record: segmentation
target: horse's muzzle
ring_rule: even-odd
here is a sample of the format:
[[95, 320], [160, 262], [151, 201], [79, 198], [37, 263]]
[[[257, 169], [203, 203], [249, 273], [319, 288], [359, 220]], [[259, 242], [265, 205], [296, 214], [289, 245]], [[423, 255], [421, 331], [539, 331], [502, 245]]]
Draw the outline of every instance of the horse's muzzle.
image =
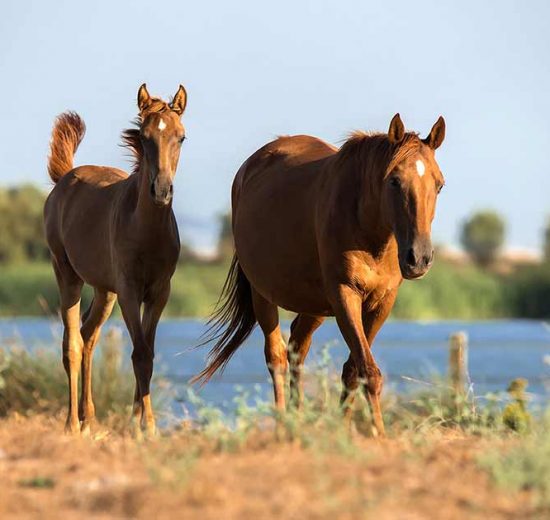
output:
[[413, 242], [412, 246], [408, 247], [404, 253], [399, 255], [399, 262], [402, 275], [404, 278], [409, 280], [418, 279], [424, 276], [433, 264], [434, 256], [434, 250], [431, 241], [429, 237], [428, 237], [418, 239]]
[[161, 183], [156, 180], [151, 183], [151, 195], [155, 203], [160, 206], [165, 206], [169, 204], [172, 200], [173, 196], [173, 183]]

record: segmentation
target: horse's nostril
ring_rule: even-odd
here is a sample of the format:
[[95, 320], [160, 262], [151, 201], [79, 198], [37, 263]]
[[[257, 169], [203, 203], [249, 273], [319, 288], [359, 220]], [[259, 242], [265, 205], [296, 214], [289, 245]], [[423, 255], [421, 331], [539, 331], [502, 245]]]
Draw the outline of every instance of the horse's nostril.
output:
[[155, 182], [151, 183], [150, 188], [150, 192], [153, 197], [155, 197], [155, 187], [154, 183]]
[[169, 188], [169, 193], [172, 194], [173, 194], [173, 184], [171, 184]]
[[406, 260], [408, 265], [411, 266], [415, 266], [416, 264], [416, 258], [415, 253], [413, 248], [410, 248], [407, 254], [407, 256]]

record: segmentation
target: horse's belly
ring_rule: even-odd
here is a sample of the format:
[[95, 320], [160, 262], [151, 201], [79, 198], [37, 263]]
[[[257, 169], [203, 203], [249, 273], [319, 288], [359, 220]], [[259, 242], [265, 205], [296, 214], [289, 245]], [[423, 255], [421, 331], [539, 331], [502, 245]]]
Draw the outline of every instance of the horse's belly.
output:
[[268, 231], [262, 232], [262, 227], [247, 233], [240, 233], [236, 228], [235, 237], [235, 244], [239, 262], [252, 287], [269, 301], [283, 308], [294, 312], [318, 315], [331, 315], [331, 309], [326, 297], [319, 264], [316, 256], [308, 246], [307, 241], [296, 241], [289, 230], [279, 229], [275, 234]]
[[325, 315], [331, 311], [325, 295], [320, 268], [315, 229], [316, 186], [317, 173], [303, 168], [291, 168], [282, 160], [275, 160], [269, 155], [264, 166], [257, 163], [239, 171], [235, 181], [233, 195], [233, 227], [236, 251], [241, 267], [255, 290], [271, 302], [283, 308], [296, 312]]
[[74, 269], [82, 280], [88, 285], [110, 291], [115, 292], [115, 276], [113, 270], [113, 266], [110, 260], [110, 252], [104, 247], [89, 248], [85, 249], [80, 247], [79, 243], [68, 242], [66, 246], [66, 252], [70, 262]]

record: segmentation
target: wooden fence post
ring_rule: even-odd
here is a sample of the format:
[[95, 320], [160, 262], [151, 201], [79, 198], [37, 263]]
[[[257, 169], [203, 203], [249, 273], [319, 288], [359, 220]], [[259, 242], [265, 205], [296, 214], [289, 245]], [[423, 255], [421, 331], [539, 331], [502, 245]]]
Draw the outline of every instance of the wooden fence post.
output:
[[450, 335], [449, 356], [449, 379], [455, 396], [459, 396], [464, 394], [466, 384], [469, 379], [468, 372], [468, 337], [466, 332], [457, 332]]

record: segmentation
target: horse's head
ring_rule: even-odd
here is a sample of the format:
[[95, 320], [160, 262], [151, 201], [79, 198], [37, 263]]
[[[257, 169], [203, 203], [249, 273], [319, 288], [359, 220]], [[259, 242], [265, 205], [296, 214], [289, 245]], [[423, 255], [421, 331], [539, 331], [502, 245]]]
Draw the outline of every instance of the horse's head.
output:
[[187, 93], [181, 84], [173, 100], [169, 104], [157, 98], [150, 97], [145, 84], [140, 87], [138, 94], [138, 104], [141, 119], [140, 134], [141, 145], [149, 174], [150, 192], [155, 203], [159, 205], [167, 205], [171, 202], [173, 194], [173, 183], [179, 158], [181, 146], [185, 138], [185, 131], [180, 119], [185, 109], [187, 101]]
[[[391, 122], [388, 133], [388, 139], [398, 150], [391, 163], [384, 181], [384, 207], [388, 221], [392, 223], [392, 227], [397, 241], [399, 265], [403, 278], [414, 279], [422, 277], [429, 269], [433, 263], [434, 251], [431, 239], [431, 226], [435, 213], [436, 199], [444, 184], [444, 179], [433, 154], [445, 138], [445, 121], [440, 116], [427, 138], [421, 140], [414, 134], [406, 133], [399, 114], [396, 114]], [[402, 144], [404, 153], [399, 154], [399, 148]]]

